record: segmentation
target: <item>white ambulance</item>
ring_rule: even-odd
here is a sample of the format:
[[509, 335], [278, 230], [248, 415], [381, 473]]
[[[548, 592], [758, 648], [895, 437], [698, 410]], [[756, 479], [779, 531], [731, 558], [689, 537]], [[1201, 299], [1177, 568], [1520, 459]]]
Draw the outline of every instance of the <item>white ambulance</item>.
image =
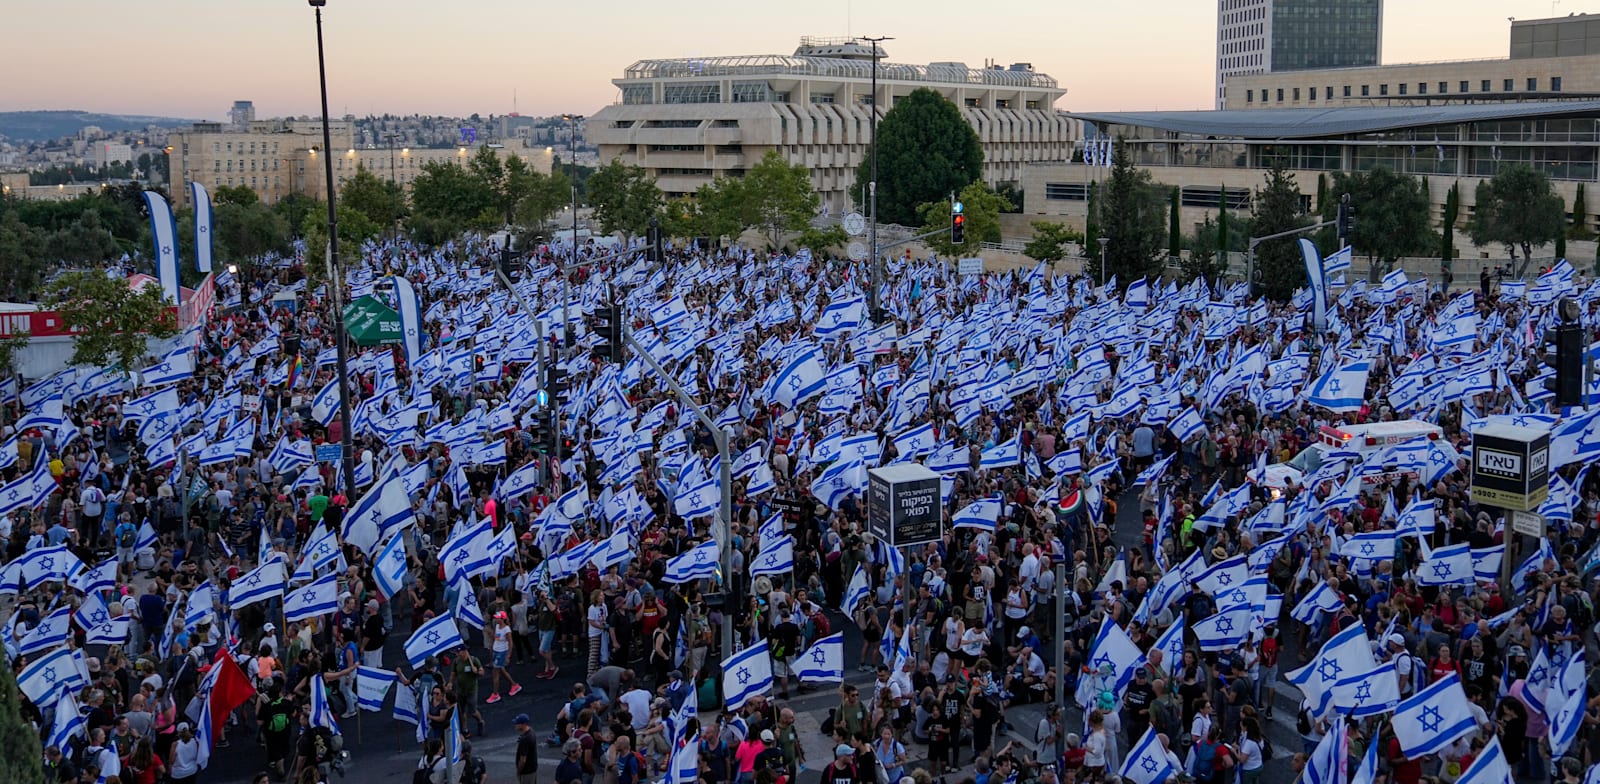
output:
[[[1301, 486], [1304, 476], [1321, 466], [1327, 454], [1336, 450], [1356, 452], [1364, 459], [1386, 447], [1422, 438], [1438, 441], [1445, 436], [1441, 427], [1425, 421], [1410, 419], [1406, 420], [1347, 425], [1339, 427], [1321, 426], [1316, 440], [1287, 462], [1268, 465], [1256, 480], [1266, 487], [1280, 490], [1291, 484]], [[1374, 484], [1404, 476], [1412, 480], [1417, 479], [1414, 471], [1398, 469], [1394, 471], [1369, 474], [1363, 477], [1363, 484]]]

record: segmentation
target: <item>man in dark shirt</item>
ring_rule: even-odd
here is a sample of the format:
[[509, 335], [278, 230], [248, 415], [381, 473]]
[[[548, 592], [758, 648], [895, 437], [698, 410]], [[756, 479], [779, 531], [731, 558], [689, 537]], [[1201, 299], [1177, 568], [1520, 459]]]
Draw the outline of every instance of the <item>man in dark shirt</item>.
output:
[[1130, 738], [1138, 738], [1142, 737], [1150, 722], [1149, 708], [1155, 697], [1146, 668], [1142, 666], [1135, 669], [1134, 682], [1128, 686], [1123, 702], [1123, 721]]
[[779, 696], [783, 699], [789, 699], [788, 680], [790, 668], [795, 658], [799, 655], [800, 629], [793, 621], [787, 604], [779, 604], [776, 609], [776, 616], [781, 621], [772, 627], [769, 633], [768, 643], [774, 663], [778, 665], [774, 668], [779, 680], [781, 691]]
[[568, 739], [563, 746], [563, 759], [558, 763], [555, 773], [555, 784], [576, 784], [582, 782], [584, 778], [584, 772], [583, 767], [579, 759], [582, 752], [582, 745], [578, 739]]
[[361, 631], [362, 638], [363, 664], [370, 667], [382, 667], [382, 653], [387, 635], [385, 631], [382, 615], [374, 609], [363, 623]]
[[145, 640], [159, 643], [162, 637], [163, 627], [167, 619], [167, 613], [165, 601], [156, 582], [152, 582], [147, 588], [145, 594], [139, 598], [138, 606], [140, 614], [141, 624], [145, 633]]
[[513, 724], [518, 736], [515, 761], [516, 784], [536, 784], [538, 764], [538, 741], [531, 728], [529, 715], [525, 714], [516, 715]]

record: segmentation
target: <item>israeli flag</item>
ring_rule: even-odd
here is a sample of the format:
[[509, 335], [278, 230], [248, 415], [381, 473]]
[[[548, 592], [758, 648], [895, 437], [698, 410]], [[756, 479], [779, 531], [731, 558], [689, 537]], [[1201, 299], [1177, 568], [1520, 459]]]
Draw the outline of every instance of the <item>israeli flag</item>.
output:
[[[1515, 780], [1497, 735], [1490, 734], [1490, 738], [1474, 759], [1456, 780], [1456, 784], [1511, 784]], [[1600, 766], [1590, 766], [1585, 779], [1585, 784], [1596, 777], [1596, 772], [1600, 770]], [[1369, 784], [1370, 778], [1363, 782], [1352, 782], [1352, 784]], [[1555, 752], [1558, 759], [1562, 752]], [[1369, 744], [1375, 749], [1377, 744]]]
[[420, 300], [412, 284], [403, 276], [396, 275], [389, 278], [394, 289], [401, 329], [401, 345], [405, 349], [408, 365], [422, 356], [423, 327], [421, 317], [421, 305]]
[[325, 427], [330, 426], [340, 407], [340, 400], [338, 380], [336, 377], [317, 392], [312, 401], [312, 418]]
[[420, 666], [428, 656], [435, 656], [452, 651], [465, 645], [458, 631], [454, 615], [448, 612], [440, 615], [418, 627], [407, 640], [404, 647], [408, 660], [413, 668]]
[[[1120, 626], [1107, 615], [1091, 646], [1088, 664], [1093, 671], [1100, 672], [1110, 666], [1114, 684], [1113, 693], [1120, 693], [1123, 687], [1132, 679], [1134, 671], [1144, 659], [1143, 653]], [[1081, 682], [1088, 683], [1093, 678], [1082, 678]], [[1084, 695], [1080, 694], [1080, 704]]]
[[664, 784], [695, 784], [699, 779], [699, 737], [687, 739], [681, 746], [676, 746], [669, 756], [669, 767]]
[[844, 681], [844, 646], [843, 631], [817, 640], [796, 660], [796, 675], [803, 681]]
[[1365, 402], [1365, 393], [1370, 367], [1369, 360], [1360, 360], [1346, 364], [1335, 366], [1317, 380], [1307, 392], [1305, 398], [1308, 403], [1336, 413], [1357, 412]]
[[763, 640], [723, 661], [725, 708], [730, 711], [737, 711], [753, 696], [770, 693], [772, 685], [772, 675], [768, 644]]
[[195, 371], [193, 354], [188, 349], [181, 349], [167, 356], [163, 360], [140, 371], [140, 387], [160, 387], [192, 377]]
[[1251, 629], [1251, 606], [1241, 606], [1228, 610], [1218, 612], [1193, 624], [1192, 628], [1201, 650], [1208, 653], [1231, 650], [1238, 646]]
[[1333, 613], [1343, 607], [1343, 601], [1338, 592], [1328, 586], [1325, 581], [1319, 581], [1300, 601], [1291, 611], [1291, 617], [1309, 625], [1313, 623], [1319, 613]]
[[209, 581], [204, 581], [189, 593], [185, 604], [184, 617], [184, 628], [192, 629], [202, 623], [211, 621], [215, 615], [215, 608], [214, 589]]
[[1477, 726], [1458, 674], [1451, 672], [1398, 704], [1390, 721], [1404, 756], [1413, 759], [1437, 753], [1458, 739], [1477, 731]]
[[869, 576], [864, 565], [858, 564], [846, 589], [841, 608], [846, 615], [853, 618], [856, 610], [861, 603], [868, 600], [871, 595], [871, 588]]
[[859, 329], [864, 320], [866, 304], [860, 296], [849, 299], [833, 302], [828, 305], [817, 319], [813, 333], [817, 338], [827, 338], [839, 333], [848, 332]]
[[1344, 557], [1369, 561], [1392, 560], [1395, 556], [1395, 530], [1381, 529], [1376, 531], [1359, 533], [1349, 538], [1339, 549], [1339, 554]]
[[18, 643], [18, 655], [27, 656], [65, 644], [71, 633], [71, 625], [72, 611], [70, 607], [63, 606], [50, 613]]
[[72, 748], [70, 744], [72, 739], [86, 733], [86, 722], [80, 711], [80, 707], [76, 699], [69, 693], [64, 692], [57, 699], [54, 712], [54, 721], [51, 733], [46, 742], [46, 746], [54, 746], [66, 753]]
[[1436, 508], [1434, 498], [1413, 500], [1399, 516], [1395, 532], [1397, 536], [1427, 537], [1433, 533], [1436, 519]]
[[1359, 620], [1343, 629], [1324, 644], [1316, 656], [1305, 665], [1286, 674], [1285, 679], [1300, 688], [1308, 702], [1318, 706], [1314, 713], [1320, 716], [1331, 702], [1333, 690], [1339, 681], [1352, 674], [1369, 672], [1377, 666], [1363, 623]]
[[1423, 540], [1423, 562], [1417, 565], [1414, 572], [1420, 585], [1472, 585], [1475, 580], [1470, 543], [1461, 543], [1429, 550]]
[[931, 453], [939, 444], [931, 422], [922, 425], [902, 433], [894, 437], [893, 442], [896, 452], [903, 458], [912, 458]]
[[395, 683], [397, 679], [394, 671], [359, 665], [356, 675], [358, 704], [363, 711], [374, 712], [381, 711], [391, 685]]
[[1394, 661], [1388, 661], [1380, 664], [1372, 670], [1353, 674], [1337, 682], [1332, 691], [1332, 705], [1353, 718], [1362, 718], [1389, 713], [1401, 700], [1399, 682], [1394, 669]]
[[[1151, 651], [1158, 650], [1162, 652], [1163, 668], [1169, 672], [1174, 671], [1178, 664], [1182, 662], [1182, 656], [1184, 649], [1184, 624], [1180, 617], [1164, 631], [1152, 646]], [[1148, 653], [1144, 662], [1148, 664]]]
[[752, 576], [761, 575], [786, 574], [794, 570], [794, 538], [787, 534], [767, 540], [763, 540], [759, 552], [750, 563], [749, 571]]
[[96, 625], [85, 627], [85, 644], [118, 645], [125, 645], [128, 641], [131, 619], [127, 616], [121, 616], [114, 618], [110, 618]]
[[326, 693], [327, 686], [324, 677], [310, 677], [311, 684], [309, 702], [311, 712], [310, 719], [311, 726], [319, 726], [327, 728], [335, 735], [341, 735], [340, 730]]
[[195, 253], [196, 269], [203, 274], [212, 272], [213, 245], [212, 237], [213, 217], [212, 202], [206, 187], [199, 182], [191, 180], [189, 184], [191, 193], [191, 203], [194, 207]]
[[668, 561], [663, 579], [668, 583], [679, 584], [697, 579], [712, 578], [717, 575], [719, 563], [719, 552], [717, 542], [708, 539]]
[[1347, 247], [1337, 251], [1323, 259], [1323, 270], [1325, 275], [1330, 277], [1340, 273], [1346, 272], [1351, 268], [1353, 256], [1353, 247]]
[[1566, 662], [1557, 681], [1547, 693], [1545, 700], [1547, 714], [1551, 717], [1547, 730], [1553, 758], [1559, 759], [1570, 748], [1583, 721], [1587, 696], [1586, 672], [1584, 666], [1584, 650], [1580, 646]]
[[1018, 465], [1021, 461], [1019, 436], [1014, 436], [1007, 441], [982, 451], [979, 465], [980, 469], [1000, 469]]
[[1004, 508], [1004, 500], [998, 497], [977, 500], [957, 512], [954, 516], [951, 524], [953, 528], [972, 528], [990, 531], [995, 531], [998, 518]]
[[797, 353], [781, 371], [775, 375], [770, 383], [771, 400], [791, 410], [823, 390], [826, 375], [818, 358], [816, 349], [807, 349]]
[[418, 698], [416, 692], [411, 687], [401, 687], [394, 690], [395, 697], [392, 718], [416, 726], [419, 742], [425, 738], [425, 725], [422, 724]]
[[1346, 784], [1347, 779], [1348, 739], [1344, 718], [1341, 716], [1334, 719], [1323, 738], [1306, 761], [1302, 776], [1303, 784]]
[[1158, 740], [1156, 728], [1150, 725], [1124, 761], [1120, 771], [1121, 779], [1136, 784], [1162, 784], [1177, 772], [1169, 761], [1166, 750]]
[[457, 592], [457, 600], [454, 609], [455, 616], [471, 627], [482, 631], [485, 626], [485, 620], [481, 611], [477, 594], [469, 579], [463, 574], [459, 574], [452, 586]]
[[83, 570], [73, 577], [71, 581], [74, 587], [87, 596], [103, 591], [115, 590], [117, 580], [117, 560], [113, 557], [92, 568]]
[[391, 475], [367, 492], [348, 512], [342, 524], [342, 534], [345, 544], [356, 546], [364, 554], [371, 555], [377, 544], [392, 534], [413, 523], [414, 517], [410, 500], [404, 492], [403, 484]]
[[236, 609], [271, 598], [278, 598], [283, 596], [286, 577], [283, 561], [273, 558], [244, 575], [229, 588], [228, 606]]
[[[1350, 784], [1374, 784], [1378, 772], [1377, 761], [1377, 752], [1379, 743], [1368, 743], [1365, 753], [1359, 767], [1350, 779]], [[1507, 783], [1511, 782], [1508, 776]]]
[[58, 694], [77, 690], [88, 683], [75, 664], [72, 650], [62, 647], [32, 661], [17, 675], [18, 688], [35, 705], [51, 705]]
[[149, 214], [159, 282], [168, 301], [174, 305], [180, 304], [181, 291], [176, 224], [172, 209], [165, 196], [156, 191], [147, 190], [142, 193]]
[[1168, 426], [1180, 443], [1186, 443], [1192, 438], [1203, 434], [1207, 431], [1202, 415], [1192, 407], [1187, 407]]
[[331, 573], [289, 594], [283, 603], [284, 619], [289, 622], [299, 621], [335, 612], [338, 608], [337, 596], [338, 596], [337, 574]]

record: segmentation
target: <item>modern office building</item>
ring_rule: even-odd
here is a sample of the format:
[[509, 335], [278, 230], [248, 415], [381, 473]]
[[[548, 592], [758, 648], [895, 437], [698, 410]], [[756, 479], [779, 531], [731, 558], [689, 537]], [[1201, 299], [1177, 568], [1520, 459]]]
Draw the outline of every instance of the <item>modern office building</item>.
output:
[[1382, 0], [1218, 0], [1216, 106], [1223, 109], [1227, 83], [1237, 76], [1344, 67], [1374, 66], [1379, 63], [1382, 40]]
[[[1600, 100], [1459, 104], [1425, 107], [1351, 107], [1324, 109], [1106, 113], [1070, 115], [1096, 131], [1125, 140], [1122, 149], [1160, 185], [1179, 187], [1182, 225], [1191, 227], [1218, 210], [1225, 187], [1230, 212], [1248, 212], [1254, 192], [1262, 185], [1264, 171], [1279, 161], [1294, 173], [1311, 211], [1318, 178], [1342, 171], [1365, 171], [1379, 166], [1427, 178], [1436, 223], [1441, 219], [1445, 195], [1452, 183], [1460, 183], [1463, 225], [1473, 212], [1476, 186], [1510, 164], [1526, 164], [1550, 175], [1559, 194], [1571, 205], [1579, 185], [1588, 184], [1591, 194], [1600, 172]], [[1077, 163], [1047, 163], [1028, 166], [1024, 180], [1025, 213], [1061, 217], [1081, 227], [1087, 214], [1089, 184], [1105, 177], [1106, 170]], [[1592, 228], [1600, 228], [1595, 211], [1600, 203], [1591, 197], [1583, 221]]]
[[617, 159], [644, 167], [668, 196], [685, 195], [721, 176], [739, 177], [769, 151], [777, 150], [789, 161], [807, 166], [825, 209], [836, 215], [862, 201], [855, 190], [857, 168], [868, 156], [873, 106], [888, 107], [917, 88], [932, 88], [953, 102], [977, 132], [984, 149], [983, 180], [990, 185], [1019, 184], [1024, 166], [1033, 162], [1071, 159], [1074, 125], [1053, 107], [1065, 92], [1054, 79], [1023, 63], [975, 68], [954, 61], [915, 65], [885, 62], [882, 48], [877, 48], [877, 94], [873, 95], [874, 44], [854, 39], [803, 39], [793, 56], [761, 55], [638, 61], [615, 80], [621, 99], [587, 120], [587, 139], [598, 147], [602, 163]]
[[[272, 203], [294, 192], [320, 199], [325, 198], [325, 172], [319, 156], [323, 154], [322, 124], [320, 119], [252, 120], [244, 131], [235, 131], [219, 123], [195, 123], [189, 130], [172, 132], [168, 139], [169, 170], [171, 175], [170, 191], [177, 205], [187, 206], [189, 180], [199, 181], [213, 191], [220, 186], [249, 186], [265, 203]], [[348, 118], [330, 122], [336, 187], [363, 166], [381, 179], [391, 179], [407, 189], [426, 163], [437, 161], [465, 163], [477, 147], [421, 148], [357, 147], [353, 141], [353, 122]], [[521, 141], [487, 145], [502, 157], [515, 155], [541, 173], [549, 173], [555, 152], [545, 146], [524, 146]]]
[[1508, 58], [1501, 58], [1235, 75], [1228, 80], [1222, 106], [1227, 109], [1288, 108], [1497, 102], [1501, 101], [1582, 100], [1600, 97], [1600, 14], [1511, 22]]

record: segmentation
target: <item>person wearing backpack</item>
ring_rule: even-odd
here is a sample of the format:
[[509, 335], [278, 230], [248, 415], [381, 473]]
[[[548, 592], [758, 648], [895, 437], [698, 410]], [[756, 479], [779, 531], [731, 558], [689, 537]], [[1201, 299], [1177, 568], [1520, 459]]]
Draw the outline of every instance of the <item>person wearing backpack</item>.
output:
[[856, 784], [856, 766], [854, 760], [854, 749], [849, 743], [841, 743], [835, 747], [835, 760], [822, 770], [818, 780], [818, 784]]
[[460, 774], [457, 780], [458, 784], [484, 784], [487, 776], [487, 766], [484, 758], [472, 754], [472, 747], [470, 741], [463, 740], [461, 744], [462, 766]]
[[115, 529], [114, 537], [117, 546], [118, 562], [122, 568], [128, 568], [133, 563], [135, 546], [137, 539], [137, 528], [128, 520], [123, 520]]
[[274, 679], [268, 686], [265, 695], [258, 695], [257, 720], [262, 732], [267, 755], [267, 766], [280, 776], [284, 774], [284, 766], [291, 748], [290, 726], [293, 706], [283, 698], [281, 684]]
[[1207, 734], [1192, 746], [1187, 764], [1187, 771], [1197, 784], [1214, 784], [1218, 773], [1218, 758], [1223, 745], [1220, 741], [1220, 727], [1214, 724]]
[[436, 738], [429, 738], [426, 743], [423, 756], [419, 761], [413, 773], [412, 784], [445, 784], [445, 773], [447, 766], [446, 758], [443, 752], [443, 744], [441, 740]]

